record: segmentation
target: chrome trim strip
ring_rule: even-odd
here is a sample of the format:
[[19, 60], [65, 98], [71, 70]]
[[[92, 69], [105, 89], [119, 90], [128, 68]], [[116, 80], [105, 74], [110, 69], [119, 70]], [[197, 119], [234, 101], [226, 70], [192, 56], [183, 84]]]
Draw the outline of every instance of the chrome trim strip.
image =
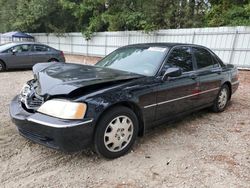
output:
[[76, 126], [85, 124], [93, 122], [93, 119], [88, 120], [83, 122], [73, 123], [67, 124], [61, 125], [63, 124], [58, 124], [50, 123], [38, 120], [31, 118], [27, 118], [28, 121], [40, 124], [45, 126], [57, 128], [67, 128]]
[[153, 104], [149, 105], [143, 107], [146, 108], [157, 106], [157, 104]]
[[164, 101], [157, 103], [145, 106], [143, 107], [145, 108], [149, 108], [151, 107], [160, 105], [168, 103], [179, 100], [195, 96], [199, 95], [213, 91], [221, 89], [218, 87], [216, 88], [210, 89], [208, 90], [193, 94], [177, 98], [166, 101]]

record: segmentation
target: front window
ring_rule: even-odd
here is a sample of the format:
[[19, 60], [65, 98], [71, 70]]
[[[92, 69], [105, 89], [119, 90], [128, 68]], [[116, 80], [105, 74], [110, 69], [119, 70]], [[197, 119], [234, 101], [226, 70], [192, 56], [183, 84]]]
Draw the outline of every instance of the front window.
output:
[[192, 56], [191, 49], [188, 47], [178, 47], [174, 49], [173, 49], [168, 58], [166, 63], [164, 65], [164, 69], [166, 69], [170, 67], [178, 67], [182, 69], [182, 72], [188, 72], [193, 70]]
[[152, 47], [146, 46], [144, 47], [127, 47], [121, 48], [115, 51], [97, 63], [96, 66], [103, 67], [125, 71], [143, 75], [147, 76], [151, 76], [155, 75], [161, 64], [169, 48], [165, 47]]
[[14, 50], [18, 53], [22, 53], [29, 52], [31, 49], [31, 45], [27, 44], [22, 44], [24, 45], [18, 45], [11, 48], [7, 50], [6, 49], [6, 53], [12, 53], [13, 49]]

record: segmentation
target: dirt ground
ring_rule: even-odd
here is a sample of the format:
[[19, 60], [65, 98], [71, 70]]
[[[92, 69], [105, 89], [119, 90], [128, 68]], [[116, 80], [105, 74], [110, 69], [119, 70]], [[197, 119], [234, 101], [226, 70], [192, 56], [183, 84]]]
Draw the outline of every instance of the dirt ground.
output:
[[0, 74], [0, 187], [86, 187], [155, 187], [250, 187], [250, 181], [250, 71], [240, 71], [240, 78], [241, 84], [225, 112], [217, 114], [204, 109], [168, 126], [163, 126], [153, 130], [142, 138], [139, 138], [131, 152], [125, 156], [114, 160], [107, 160], [99, 157], [89, 150], [71, 154], [67, 154], [44, 147], [27, 140], [19, 135], [14, 125], [11, 121], [8, 110], [11, 99], [19, 92], [23, 84], [32, 77], [32, 71], [11, 71]]

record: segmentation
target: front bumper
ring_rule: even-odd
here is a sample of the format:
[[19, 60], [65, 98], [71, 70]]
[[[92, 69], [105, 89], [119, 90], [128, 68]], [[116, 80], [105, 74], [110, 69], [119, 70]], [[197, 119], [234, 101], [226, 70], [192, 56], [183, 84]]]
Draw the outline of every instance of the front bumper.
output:
[[12, 120], [16, 125], [18, 130], [21, 135], [33, 141], [52, 148], [57, 149], [68, 152], [78, 151], [87, 147], [92, 143], [94, 130], [93, 119], [85, 119], [80, 121], [78, 120], [64, 120], [57, 118], [52, 117], [39, 113], [30, 113], [23, 109], [17, 95], [12, 101], [10, 107], [10, 113]]

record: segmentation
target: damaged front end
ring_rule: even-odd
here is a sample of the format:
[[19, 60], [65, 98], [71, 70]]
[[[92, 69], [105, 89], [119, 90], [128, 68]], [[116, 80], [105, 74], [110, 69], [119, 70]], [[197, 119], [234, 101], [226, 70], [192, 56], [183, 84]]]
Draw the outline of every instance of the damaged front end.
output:
[[30, 112], [33, 112], [37, 110], [44, 102], [44, 97], [38, 95], [36, 91], [37, 88], [38, 90], [38, 85], [36, 80], [33, 79], [33, 80], [28, 81], [23, 87], [20, 93], [19, 98], [20, 101], [23, 108]]

